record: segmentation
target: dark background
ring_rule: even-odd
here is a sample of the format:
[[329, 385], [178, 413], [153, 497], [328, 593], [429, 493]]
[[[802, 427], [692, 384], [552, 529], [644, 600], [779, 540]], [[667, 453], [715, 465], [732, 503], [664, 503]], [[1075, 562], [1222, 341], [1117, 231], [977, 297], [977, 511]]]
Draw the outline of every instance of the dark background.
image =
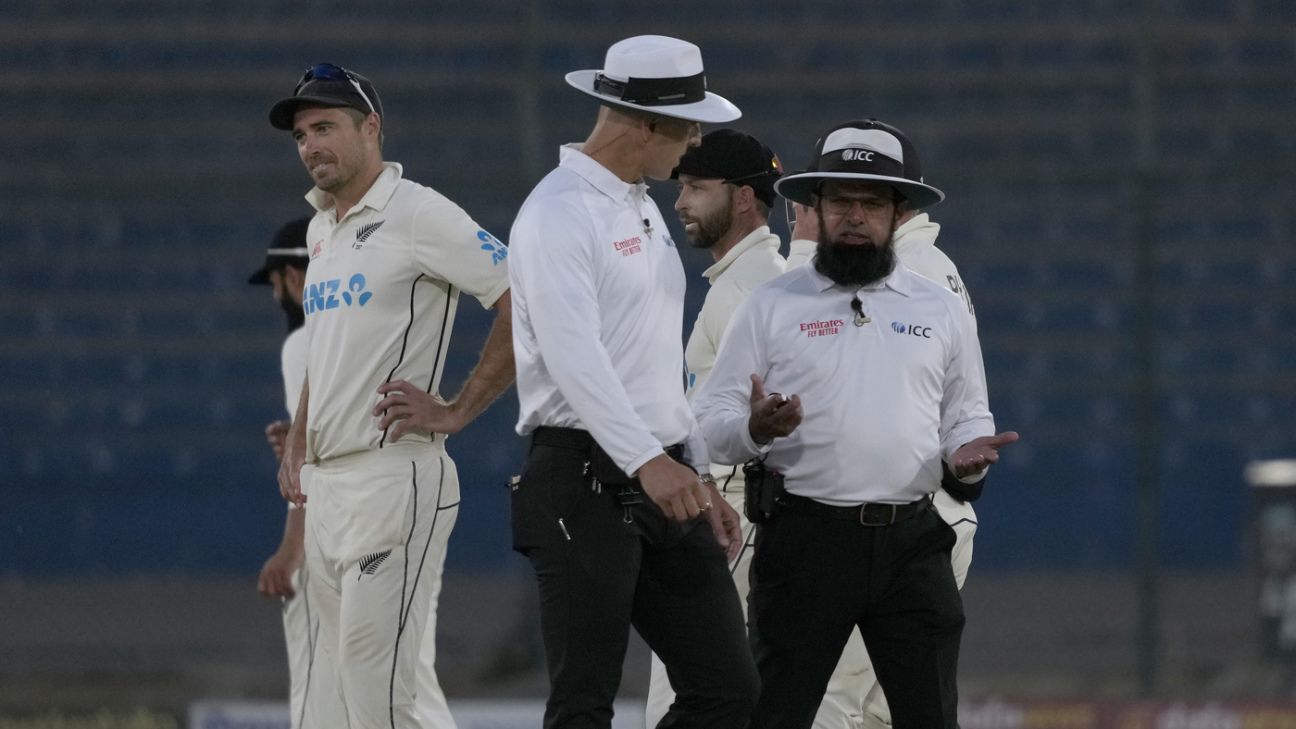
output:
[[[976, 303], [993, 408], [1000, 428], [1021, 431], [977, 506], [981, 520], [970, 584], [1013, 585], [1023, 601], [1046, 601], [1054, 588], [1092, 597], [1091, 579], [1127, 592], [1157, 574], [1235, 598], [1225, 612], [1249, 626], [1249, 495], [1242, 471], [1250, 460], [1292, 455], [1296, 398], [1296, 140], [1296, 4], [1280, 0], [1032, 1], [615, 2], [478, 0], [472, 3], [372, 1], [78, 2], [11, 0], [0, 11], [0, 573], [12, 607], [54, 585], [77, 603], [122, 584], [248, 585], [277, 542], [284, 516], [262, 427], [283, 414], [278, 352], [285, 325], [267, 290], [244, 284], [278, 224], [311, 211], [301, 197], [311, 186], [288, 135], [270, 128], [265, 114], [313, 61], [336, 62], [373, 78], [387, 111], [385, 155], [414, 179], [447, 194], [506, 243], [514, 211], [566, 142], [583, 140], [598, 107], [561, 80], [568, 70], [599, 67], [610, 42], [643, 32], [677, 35], [702, 46], [710, 87], [745, 110], [735, 125], [765, 140], [791, 169], [805, 164], [816, 136], [845, 119], [875, 116], [905, 129], [920, 150], [928, 180], [949, 195], [931, 214]], [[463, 502], [448, 561], [450, 580], [526, 587], [530, 570], [509, 550], [504, 482], [522, 461], [512, 392], [449, 444], [463, 482]], [[490, 318], [467, 298], [459, 315], [443, 390], [451, 395], [475, 359]], [[1135, 600], [1085, 611], [1119, 648], [1118, 673], [1132, 672]], [[705, 291], [706, 254], [681, 250], [691, 277], [686, 331]], [[47, 653], [38, 635], [9, 635], [35, 666]], [[654, 190], [678, 241], [672, 184]], [[1250, 632], [1210, 669], [1254, 652]], [[1160, 635], [1171, 645], [1178, 627], [1161, 622]], [[1039, 618], [1064, 631], [1057, 613]], [[1006, 612], [987, 608], [984, 626]]]

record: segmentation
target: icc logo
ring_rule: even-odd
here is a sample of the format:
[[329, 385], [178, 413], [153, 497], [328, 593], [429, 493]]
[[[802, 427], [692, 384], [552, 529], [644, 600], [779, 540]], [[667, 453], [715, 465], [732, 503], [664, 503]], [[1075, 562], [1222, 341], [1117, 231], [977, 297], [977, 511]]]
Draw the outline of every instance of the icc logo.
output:
[[894, 320], [890, 325], [893, 331], [899, 334], [906, 334], [924, 338], [931, 339], [931, 327], [916, 325], [908, 325]]
[[856, 149], [847, 149], [842, 152], [842, 159], [846, 161], [854, 161], [869, 162], [873, 161], [873, 156], [874, 152], [870, 150]]

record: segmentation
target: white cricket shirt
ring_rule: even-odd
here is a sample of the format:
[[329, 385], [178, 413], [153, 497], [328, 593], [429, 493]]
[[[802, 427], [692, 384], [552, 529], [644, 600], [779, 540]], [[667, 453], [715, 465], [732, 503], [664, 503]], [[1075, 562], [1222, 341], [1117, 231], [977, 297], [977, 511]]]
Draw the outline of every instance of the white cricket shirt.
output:
[[287, 412], [290, 419], [295, 418], [302, 389], [306, 378], [308, 358], [308, 337], [304, 325], [294, 330], [285, 338], [281, 350], [281, 368]]
[[[308, 460], [314, 462], [382, 447], [388, 442], [371, 410], [381, 398], [376, 389], [386, 381], [402, 379], [435, 393], [443, 368], [460, 291], [468, 293], [489, 308], [508, 287], [505, 246], [478, 225], [460, 207], [432, 189], [403, 179], [401, 165], [385, 162], [382, 173], [357, 205], [338, 222], [329, 197], [316, 187], [305, 197], [318, 211], [308, 227], [307, 243], [311, 250], [304, 304], [309, 341], [308, 374], [310, 390], [307, 429]], [[399, 442], [428, 442], [430, 438], [409, 432]]]
[[521, 207], [510, 234], [513, 337], [520, 411], [517, 433], [524, 435], [543, 425], [587, 430], [626, 473], [632, 474], [669, 444], [686, 443], [686, 460], [695, 467], [706, 468], [706, 450], [684, 393], [682, 331], [685, 274], [679, 256], [659, 211], [643, 183], [628, 184], [572, 144], [560, 150], [560, 164], [539, 183]]
[[[979, 344], [962, 300], [943, 287], [899, 265], [885, 280], [859, 289], [839, 287], [809, 266], [800, 266], [757, 289], [736, 312], [710, 375], [693, 400], [707, 443], [719, 462], [741, 462], [767, 450], [766, 465], [785, 474], [788, 491], [833, 505], [910, 502], [937, 490], [941, 479], [941, 461], [971, 439], [994, 434], [993, 418], [989, 412]], [[805, 417], [797, 430], [763, 449], [752, 441], [747, 428], [752, 372], [764, 378], [766, 391], [800, 395]], [[870, 322], [856, 327], [851, 302], [857, 291]]]
[[[746, 235], [718, 261], [702, 273], [711, 285], [691, 331], [685, 349], [689, 394], [694, 394], [710, 372], [725, 331], [734, 312], [746, 297], [759, 286], [783, 273], [785, 260], [778, 252], [781, 242], [765, 225]], [[723, 491], [741, 494], [744, 477], [738, 464], [712, 463], [709, 468]]]

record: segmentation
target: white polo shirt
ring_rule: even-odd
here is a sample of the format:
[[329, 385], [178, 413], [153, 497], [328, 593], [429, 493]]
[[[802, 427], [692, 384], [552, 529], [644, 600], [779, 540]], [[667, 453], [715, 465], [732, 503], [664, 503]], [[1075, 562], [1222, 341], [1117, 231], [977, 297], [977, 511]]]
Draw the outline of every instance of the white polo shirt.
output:
[[[381, 398], [376, 389], [384, 382], [401, 379], [435, 393], [442, 373], [460, 290], [477, 298], [487, 308], [508, 289], [506, 247], [473, 221], [460, 207], [432, 189], [403, 179], [401, 165], [385, 162], [383, 172], [356, 206], [337, 222], [330, 198], [316, 187], [305, 197], [317, 210], [306, 234], [311, 258], [307, 273], [304, 306], [309, 344], [308, 367], [309, 388], [307, 447], [309, 463], [386, 446], [386, 435], [370, 412]], [[399, 442], [429, 442], [429, 437], [407, 432]]]
[[[839, 287], [811, 266], [800, 266], [757, 289], [735, 314], [711, 373], [693, 401], [709, 446], [719, 462], [740, 462], [767, 451], [766, 465], [785, 474], [787, 491], [837, 506], [868, 502], [905, 503], [936, 491], [941, 481], [941, 461], [971, 439], [995, 433], [988, 405], [979, 344], [962, 300], [945, 288], [900, 266], [882, 281], [859, 289]], [[747, 428], [752, 373], [762, 376], [767, 391], [801, 396], [804, 420], [794, 433], [762, 448], [753, 442]], [[870, 322], [856, 327], [851, 302], [857, 291]]]
[[706, 468], [706, 448], [684, 394], [682, 329], [685, 276], [679, 255], [659, 211], [643, 183], [626, 183], [572, 144], [560, 150], [560, 164], [539, 183], [521, 207], [510, 234], [513, 337], [520, 411], [517, 433], [524, 435], [543, 425], [587, 430], [624, 472], [632, 474], [669, 444], [686, 443], [686, 459], [695, 467]]

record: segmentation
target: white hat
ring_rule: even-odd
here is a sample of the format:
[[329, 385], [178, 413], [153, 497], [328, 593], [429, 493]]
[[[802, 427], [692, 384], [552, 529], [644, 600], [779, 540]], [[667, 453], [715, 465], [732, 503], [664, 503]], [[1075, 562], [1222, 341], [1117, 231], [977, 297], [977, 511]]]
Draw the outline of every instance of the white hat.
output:
[[644, 35], [621, 40], [609, 47], [602, 70], [581, 70], [568, 73], [565, 78], [569, 85], [606, 103], [640, 110], [659, 115], [706, 123], [723, 123], [738, 119], [742, 112], [727, 99], [707, 91], [700, 50], [696, 45], [674, 38], [656, 35]]

